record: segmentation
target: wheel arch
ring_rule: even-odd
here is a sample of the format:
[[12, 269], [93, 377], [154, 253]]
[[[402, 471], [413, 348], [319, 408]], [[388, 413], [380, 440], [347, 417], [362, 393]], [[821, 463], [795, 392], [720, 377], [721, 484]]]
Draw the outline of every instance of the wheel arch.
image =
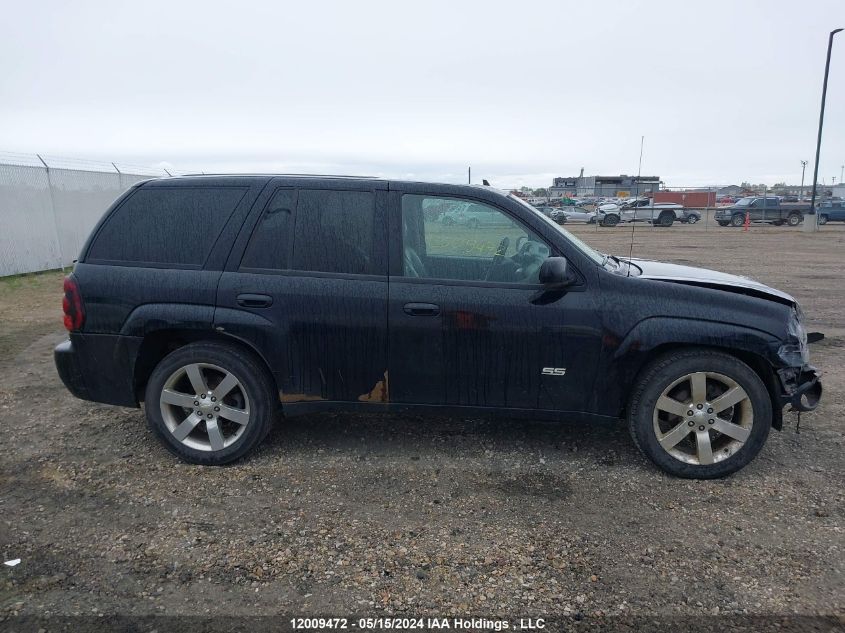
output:
[[[783, 423], [779, 384], [773, 365], [768, 359], [775, 339], [766, 332], [732, 324], [709, 322], [672, 318], [652, 318], [642, 322], [620, 343], [612, 362], [616, 370], [610, 372], [610, 382], [618, 384], [621, 388], [618, 414], [623, 417], [627, 412], [633, 387], [642, 371], [658, 358], [675, 351], [693, 349], [720, 352], [734, 357], [748, 365], [762, 380], [772, 401], [773, 427], [780, 430]], [[697, 330], [696, 336], [689, 336], [693, 328]]]
[[274, 386], [277, 393], [280, 393], [278, 384], [267, 360], [252, 344], [238, 337], [220, 331], [204, 329], [174, 328], [162, 328], [147, 333], [142, 340], [136, 357], [133, 374], [133, 385], [138, 402], [143, 401], [145, 388], [154, 369], [163, 358], [175, 350], [190, 344], [200, 342], [219, 343], [237, 347], [255, 357], [259, 362]]
[[[770, 363], [759, 353], [724, 346], [693, 343], [678, 343], [674, 342], [659, 345], [651, 350], [644, 358], [632, 380], [632, 386], [644, 369], [659, 358], [673, 352], [695, 349], [699, 349], [703, 352], [709, 351], [718, 352], [734, 357], [749, 366], [760, 378], [766, 388], [772, 403], [772, 410], [773, 414], [772, 425], [776, 430], [781, 430], [783, 425], [783, 417], [780, 402], [779, 384], [774, 370]], [[626, 401], [622, 414], [626, 414], [630, 400], [630, 389], [629, 396]]]

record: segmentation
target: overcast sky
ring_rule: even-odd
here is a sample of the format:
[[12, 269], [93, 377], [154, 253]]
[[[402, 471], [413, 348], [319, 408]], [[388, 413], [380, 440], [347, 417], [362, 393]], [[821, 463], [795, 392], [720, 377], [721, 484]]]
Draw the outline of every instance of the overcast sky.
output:
[[[845, 27], [845, 4], [842, 0], [661, 2], [510, 1], [266, 2], [156, 2], [5, 1], [0, 29], [0, 149], [148, 165], [168, 164], [182, 171], [266, 171], [342, 173], [464, 182], [469, 164], [475, 180], [487, 177], [496, 186], [547, 186], [555, 175], [636, 173], [641, 135], [646, 136], [642, 171], [677, 186], [719, 183], [801, 181], [800, 159], [810, 160], [806, 179], [811, 180], [827, 36], [834, 27]], [[820, 177], [830, 183], [845, 162], [845, 32], [834, 45]]]

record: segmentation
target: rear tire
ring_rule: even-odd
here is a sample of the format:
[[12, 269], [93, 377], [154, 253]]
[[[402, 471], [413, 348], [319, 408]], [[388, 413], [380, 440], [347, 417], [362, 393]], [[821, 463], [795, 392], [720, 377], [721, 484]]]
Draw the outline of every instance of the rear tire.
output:
[[699, 220], [698, 216], [693, 215], [689, 215], [687, 219], [687, 223], [690, 224], [694, 224]]
[[269, 434], [277, 412], [275, 387], [263, 364], [252, 354], [236, 346], [221, 343], [199, 342], [179, 348], [160, 361], [150, 376], [145, 393], [145, 411], [149, 427], [170, 451], [186, 462], [205, 465], [222, 465], [241, 458], [253, 450]]
[[704, 479], [722, 477], [737, 471], [752, 461], [762, 448], [768, 436], [772, 421], [772, 404], [768, 391], [760, 378], [748, 365], [729, 355], [720, 352], [691, 349], [671, 352], [656, 359], [641, 372], [633, 389], [628, 410], [629, 430], [637, 446], [656, 465], [668, 473], [678, 477]]
[[828, 216], [826, 215], [819, 215], [818, 220], [818, 225], [825, 225], [828, 221]]
[[801, 223], [802, 219], [801, 214], [793, 212], [795, 213], [790, 213], [787, 219], [787, 224], [791, 227], [797, 226]]
[[658, 225], [662, 227], [671, 227], [676, 219], [675, 214], [670, 212], [663, 212], [658, 219]]

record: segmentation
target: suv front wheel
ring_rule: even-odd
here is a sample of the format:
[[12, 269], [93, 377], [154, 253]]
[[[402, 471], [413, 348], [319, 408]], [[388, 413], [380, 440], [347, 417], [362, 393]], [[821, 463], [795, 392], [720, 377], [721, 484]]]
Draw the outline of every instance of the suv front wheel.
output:
[[632, 393], [628, 415], [628, 422], [631, 435], [642, 452], [658, 466], [670, 474], [687, 478], [709, 479], [728, 475], [744, 467], [759, 453], [769, 434], [772, 417], [772, 404], [767, 390], [761, 379], [748, 365], [729, 355], [713, 351], [687, 350], [670, 353], [657, 359], [642, 372]]
[[258, 445], [270, 431], [275, 415], [274, 387], [266, 371], [252, 355], [235, 346], [211, 342], [189, 344], [170, 353], [156, 366], [147, 384], [145, 395], [145, 411], [149, 426], [169, 450], [187, 462], [206, 465], [220, 465], [240, 459]]

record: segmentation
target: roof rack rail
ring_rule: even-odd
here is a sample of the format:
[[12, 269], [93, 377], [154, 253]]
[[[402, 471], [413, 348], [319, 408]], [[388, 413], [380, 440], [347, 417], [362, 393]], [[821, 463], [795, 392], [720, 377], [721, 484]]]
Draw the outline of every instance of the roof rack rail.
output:
[[361, 179], [365, 180], [370, 179], [381, 179], [380, 177], [374, 176], [359, 176], [349, 175], [327, 174], [279, 173], [267, 172], [263, 173], [259, 172], [240, 173], [236, 172], [206, 173], [192, 173], [182, 174], [182, 176], [272, 176], [310, 177], [350, 179]]

